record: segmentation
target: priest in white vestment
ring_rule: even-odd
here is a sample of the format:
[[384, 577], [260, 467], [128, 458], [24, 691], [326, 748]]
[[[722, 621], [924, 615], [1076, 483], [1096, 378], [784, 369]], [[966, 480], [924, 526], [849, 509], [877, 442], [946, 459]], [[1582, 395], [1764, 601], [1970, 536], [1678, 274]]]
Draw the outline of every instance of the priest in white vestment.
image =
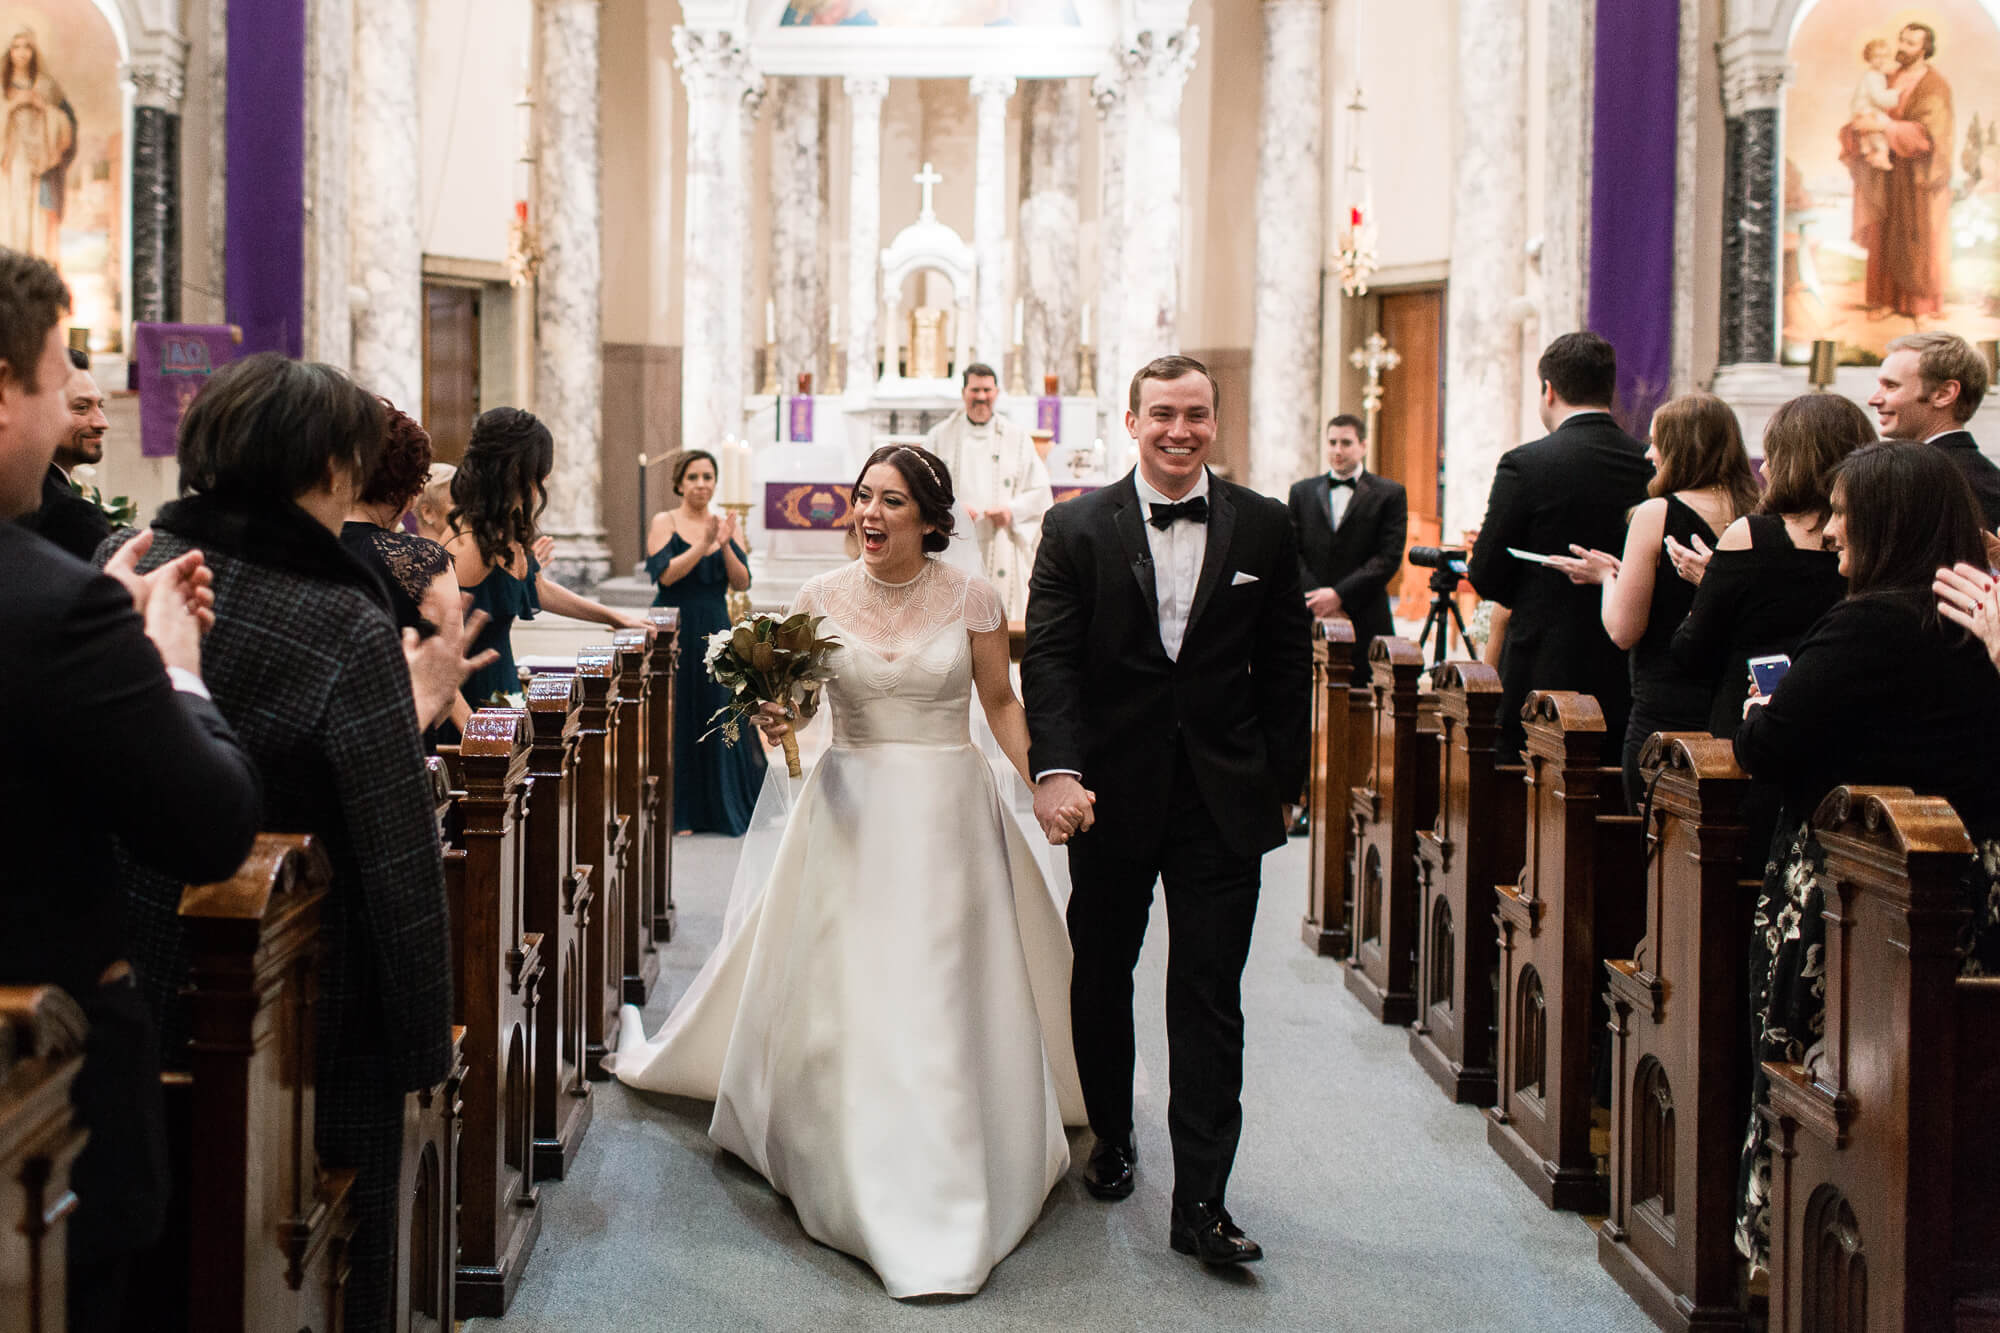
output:
[[1042, 519], [1054, 501], [1049, 476], [1028, 429], [996, 413], [997, 378], [991, 367], [976, 363], [968, 367], [963, 378], [963, 407], [929, 432], [924, 445], [948, 465], [957, 497], [973, 523], [984, 575], [1001, 595], [1006, 617], [1011, 621], [1023, 618]]

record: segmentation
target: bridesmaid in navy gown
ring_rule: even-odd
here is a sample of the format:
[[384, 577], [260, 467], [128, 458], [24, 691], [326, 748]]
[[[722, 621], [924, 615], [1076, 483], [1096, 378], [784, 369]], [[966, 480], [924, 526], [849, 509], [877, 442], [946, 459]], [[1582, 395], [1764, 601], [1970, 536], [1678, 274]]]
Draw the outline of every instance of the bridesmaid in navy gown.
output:
[[653, 605], [680, 608], [680, 650], [675, 679], [675, 827], [678, 832], [719, 832], [738, 837], [746, 830], [767, 765], [755, 732], [748, 729], [736, 746], [728, 745], [720, 734], [699, 740], [709, 729], [711, 716], [727, 701], [727, 691], [708, 675], [705, 664], [706, 638], [731, 623], [725, 600], [729, 590], [748, 590], [750, 578], [744, 551], [736, 541], [732, 518], [709, 511], [717, 483], [717, 465], [711, 454], [696, 449], [679, 454], [673, 467], [673, 487], [682, 504], [653, 516], [648, 536], [646, 570], [658, 586]]

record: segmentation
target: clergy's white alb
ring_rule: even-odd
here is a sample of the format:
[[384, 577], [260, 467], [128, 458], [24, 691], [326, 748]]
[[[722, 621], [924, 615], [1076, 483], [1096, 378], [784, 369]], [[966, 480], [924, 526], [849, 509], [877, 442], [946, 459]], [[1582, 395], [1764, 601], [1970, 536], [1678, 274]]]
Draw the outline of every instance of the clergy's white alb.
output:
[[996, 412], [987, 423], [973, 424], [962, 409], [928, 432], [924, 445], [948, 466], [957, 498], [968, 510], [982, 512], [1006, 508], [1012, 520], [1005, 527], [983, 517], [973, 525], [984, 575], [1000, 593], [1008, 620], [1020, 620], [1024, 614], [1029, 580], [1039, 540], [1042, 517], [1054, 503], [1048, 473], [1027, 429]]

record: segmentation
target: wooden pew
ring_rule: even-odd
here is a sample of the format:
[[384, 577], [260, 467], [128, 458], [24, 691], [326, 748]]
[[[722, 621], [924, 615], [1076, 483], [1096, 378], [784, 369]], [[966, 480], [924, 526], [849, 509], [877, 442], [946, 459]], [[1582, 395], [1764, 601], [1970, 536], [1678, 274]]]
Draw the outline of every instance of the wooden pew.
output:
[[623, 1002], [643, 1006], [659, 976], [659, 958], [653, 941], [652, 864], [658, 839], [657, 787], [649, 771], [653, 630], [626, 629], [615, 632], [613, 647], [619, 685], [615, 797], [618, 812], [628, 832], [625, 861], [621, 869], [624, 928], [619, 942]]
[[1416, 1016], [1416, 939], [1418, 915], [1415, 857], [1416, 832], [1437, 817], [1437, 696], [1419, 693], [1418, 680], [1425, 666], [1417, 646], [1401, 638], [1380, 637], [1370, 647], [1374, 723], [1368, 761], [1350, 795], [1352, 861], [1349, 870], [1352, 940], [1345, 983], [1380, 1022], [1406, 1024]]
[[1523, 766], [1495, 764], [1500, 726], [1501, 685], [1494, 669], [1474, 662], [1446, 662], [1434, 671], [1440, 718], [1438, 811], [1434, 825], [1419, 830], [1416, 847], [1419, 914], [1418, 1015], [1409, 1037], [1411, 1054], [1456, 1103], [1491, 1107], [1496, 1096], [1495, 1051], [1497, 940], [1491, 927], [1498, 883], [1520, 875], [1524, 841]]
[[231, 880], [184, 890], [179, 911], [190, 960], [187, 1006], [191, 1036], [189, 1077], [182, 1086], [192, 1132], [187, 1145], [190, 1216], [170, 1221], [167, 1244], [188, 1247], [188, 1325], [205, 1333], [255, 1329], [340, 1330], [352, 1226], [348, 1205], [354, 1172], [321, 1168], [315, 1151], [314, 1008], [318, 984], [320, 906], [330, 884], [330, 864], [309, 836], [264, 834]]
[[465, 1027], [453, 1026], [451, 1070], [439, 1085], [406, 1095], [397, 1236], [401, 1247], [395, 1281], [392, 1327], [400, 1333], [453, 1333], [456, 1314], [456, 1273], [458, 1254], [457, 1195], [463, 1116], [462, 1090], [467, 1071], [464, 1059]]
[[1496, 1105], [1488, 1111], [1488, 1142], [1548, 1207], [1601, 1214], [1608, 1204], [1608, 1180], [1592, 1151], [1591, 1039], [1601, 1028], [1594, 1011], [1602, 959], [1629, 957], [1641, 929], [1643, 841], [1636, 816], [1623, 815], [1622, 777], [1606, 729], [1596, 701], [1580, 693], [1536, 691], [1524, 704], [1526, 775], [1522, 881], [1496, 889], [1501, 969]]
[[0, 1224], [7, 1238], [0, 1245], [0, 1328], [12, 1333], [62, 1333], [66, 1326], [66, 1224], [77, 1203], [69, 1184], [71, 1167], [87, 1136], [74, 1120], [70, 1090], [82, 1064], [87, 1025], [81, 1010], [66, 992], [55, 986], [0, 987]]
[[1309, 777], [1309, 861], [1308, 902], [1300, 933], [1305, 943], [1317, 956], [1346, 958], [1352, 950], [1347, 872], [1350, 855], [1348, 810], [1352, 789], [1364, 771], [1372, 748], [1373, 691], [1352, 685], [1354, 636], [1351, 623], [1343, 618], [1317, 621], [1313, 632], [1312, 747]]
[[1748, 1036], [1746, 956], [1758, 884], [1739, 879], [1746, 830], [1741, 812], [1750, 780], [1735, 763], [1731, 742], [1689, 732], [1651, 737], [1640, 762], [1654, 788], [1648, 839], [1654, 850], [1645, 868], [1644, 938], [1632, 956], [1604, 961], [1610, 1017], [1612, 1102], [1609, 1213], [1598, 1229], [1598, 1260], [1662, 1328], [1746, 1328], [1743, 1266], [1734, 1247], [1734, 1203], [1749, 1095], [1747, 1062], [1737, 1057]]
[[603, 1057], [616, 1046], [624, 994], [621, 942], [626, 934], [624, 870], [629, 832], [616, 806], [619, 709], [614, 646], [605, 643], [579, 650], [575, 673], [581, 693], [575, 772], [576, 785], [575, 861], [594, 866], [594, 913], [584, 934], [585, 979], [584, 983], [585, 1069], [587, 1078], [604, 1080]]
[[564, 1178], [594, 1113], [594, 1099], [584, 1071], [587, 931], [595, 909], [594, 866], [578, 861], [576, 760], [581, 696], [576, 676], [569, 672], [538, 672], [525, 691], [531, 736], [524, 829], [525, 929], [542, 937], [547, 982], [537, 1013], [533, 1105], [533, 1175], [536, 1180]]
[[[653, 939], [656, 947], [672, 941], [676, 923], [676, 909], [672, 894], [672, 862], [675, 839], [675, 730], [677, 726], [705, 727], [705, 718], [682, 719], [676, 716], [675, 666], [683, 648], [679, 635], [679, 608], [655, 607], [647, 613], [656, 633], [652, 664], [650, 726], [647, 745], [654, 790], [652, 795], [653, 855], [650, 862], [648, 898], [651, 907]], [[702, 643], [692, 646], [698, 658], [706, 649]]]
[[2000, 977], [1961, 978], [1958, 936], [1968, 916], [1958, 878], [1973, 847], [1948, 803], [1900, 788], [1836, 788], [1813, 816], [1825, 854], [1826, 1012], [1822, 1058], [1813, 1065], [1766, 1063], [1773, 1151], [1770, 1328], [1776, 1333], [1812, 1330], [1965, 1330], [1993, 1327], [2000, 1298], [2000, 1142], [1991, 1131], [1994, 1107], [2000, 1104]]
[[462, 789], [455, 795], [452, 852], [446, 859], [455, 951], [456, 1019], [466, 1027], [457, 1299], [459, 1317], [502, 1315], [511, 1301], [542, 1224], [532, 1173], [532, 1111], [536, 1011], [543, 972], [541, 936], [524, 931], [521, 823], [529, 754], [526, 710], [492, 708], [473, 714], [458, 751]]

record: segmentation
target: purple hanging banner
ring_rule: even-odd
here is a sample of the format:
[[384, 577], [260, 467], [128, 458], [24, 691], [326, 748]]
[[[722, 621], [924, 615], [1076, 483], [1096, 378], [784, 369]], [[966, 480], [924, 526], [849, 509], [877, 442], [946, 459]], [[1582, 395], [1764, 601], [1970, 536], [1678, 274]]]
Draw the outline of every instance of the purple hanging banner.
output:
[[1060, 503], [1080, 497], [1101, 488], [1098, 483], [1069, 483], [1067, 484], [1057, 484], [1052, 487], [1053, 495], [1053, 503]]
[[852, 511], [846, 482], [767, 482], [764, 486], [764, 515], [766, 531], [836, 531], [846, 528]]
[[809, 395], [796, 395], [789, 398], [789, 441], [796, 443], [810, 443], [813, 439], [813, 398]]
[[135, 324], [135, 366], [140, 415], [140, 453], [146, 457], [173, 457], [176, 452], [177, 431], [182, 416], [213, 371], [243, 355], [242, 334], [231, 326], [148, 323]]
[[1061, 398], [1054, 396], [1045, 396], [1037, 399], [1037, 430], [1050, 431], [1052, 440], [1059, 443], [1061, 439]]

